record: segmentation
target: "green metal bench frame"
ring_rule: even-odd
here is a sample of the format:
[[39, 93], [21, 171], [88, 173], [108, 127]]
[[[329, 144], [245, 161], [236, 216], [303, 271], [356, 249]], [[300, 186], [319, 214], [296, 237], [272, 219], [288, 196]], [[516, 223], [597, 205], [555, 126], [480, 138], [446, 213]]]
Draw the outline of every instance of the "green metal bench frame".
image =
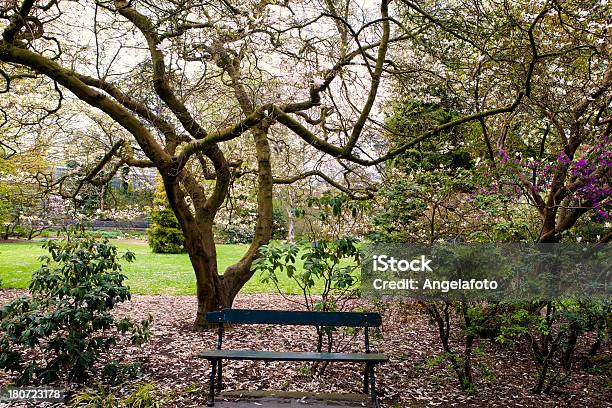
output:
[[[222, 388], [222, 359], [237, 360], [292, 361], [360, 362], [365, 363], [363, 393], [370, 394], [373, 407], [378, 407], [375, 376], [375, 365], [388, 361], [386, 355], [370, 352], [368, 328], [381, 326], [381, 316], [377, 313], [337, 312], [261, 310], [241, 309], [225, 309], [207, 313], [207, 321], [218, 325], [217, 349], [206, 350], [198, 354], [199, 358], [207, 358], [211, 364], [211, 368], [207, 406], [214, 407], [215, 389], [215, 382], [219, 392]], [[277, 352], [253, 350], [222, 350], [222, 344], [225, 324], [260, 324], [283, 325], [331, 326], [360, 327], [364, 328], [365, 353], [342, 353], [338, 352], [328, 353], [304, 352]]]

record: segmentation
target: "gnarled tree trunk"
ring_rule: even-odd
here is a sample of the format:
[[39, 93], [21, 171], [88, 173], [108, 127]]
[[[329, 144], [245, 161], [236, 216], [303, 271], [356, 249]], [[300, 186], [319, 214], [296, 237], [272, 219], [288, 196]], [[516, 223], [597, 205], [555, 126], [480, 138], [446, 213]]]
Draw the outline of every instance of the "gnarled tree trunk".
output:
[[[251, 264], [256, 257], [260, 247], [269, 241], [272, 231], [272, 199], [273, 179], [270, 161], [270, 149], [267, 137], [267, 125], [252, 129], [258, 167], [258, 213], [253, 242], [244, 256], [235, 264], [227, 268], [222, 275], [219, 274], [213, 228], [213, 222], [217, 212], [227, 195], [229, 187], [228, 163], [220, 156], [214, 162], [217, 173], [217, 194], [213, 193], [206, 201], [188, 175], [174, 177], [171, 169], [165, 172], [163, 179], [169, 202], [175, 213], [185, 236], [186, 248], [195, 273], [198, 305], [194, 326], [195, 329], [207, 328], [206, 312], [231, 307], [236, 296], [244, 284], [252, 277]], [[193, 209], [187, 204], [185, 193], [191, 197]]]

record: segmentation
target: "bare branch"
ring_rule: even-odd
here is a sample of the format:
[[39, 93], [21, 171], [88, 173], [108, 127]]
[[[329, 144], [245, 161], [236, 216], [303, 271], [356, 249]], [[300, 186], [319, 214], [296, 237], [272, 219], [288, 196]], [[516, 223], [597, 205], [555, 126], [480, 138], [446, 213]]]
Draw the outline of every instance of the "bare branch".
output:
[[354, 199], [370, 199], [374, 197], [375, 189], [371, 188], [365, 189], [352, 189], [342, 185], [323, 173], [317, 170], [313, 170], [295, 176], [283, 178], [274, 178], [274, 184], [291, 184], [310, 177], [319, 177], [335, 188], [345, 193], [350, 197]]

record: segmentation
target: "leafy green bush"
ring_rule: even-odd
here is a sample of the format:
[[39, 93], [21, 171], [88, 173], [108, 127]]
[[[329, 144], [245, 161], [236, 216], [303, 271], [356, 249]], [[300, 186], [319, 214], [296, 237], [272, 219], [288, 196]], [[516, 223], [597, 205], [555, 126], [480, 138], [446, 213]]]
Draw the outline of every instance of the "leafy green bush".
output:
[[[278, 273], [286, 273], [289, 279], [293, 279], [301, 289], [303, 302], [297, 300], [306, 310], [329, 311], [337, 311], [346, 310], [350, 304], [347, 300], [355, 297], [359, 294], [358, 285], [359, 281], [358, 272], [360, 262], [358, 241], [351, 238], [343, 238], [334, 241], [322, 240], [312, 243], [271, 243], [260, 248], [261, 257], [254, 262], [253, 269], [259, 271], [262, 282], [272, 284], [280, 294], [284, 295], [278, 284]], [[333, 333], [338, 330], [334, 327], [317, 327], [317, 351], [332, 351], [334, 344], [337, 349], [342, 349], [340, 342], [351, 336], [342, 336], [338, 339], [333, 339]], [[328, 363], [324, 363], [318, 370], [319, 375], [323, 374]], [[299, 270], [296, 264], [299, 256], [303, 262], [303, 267]], [[316, 290], [321, 288], [320, 295], [315, 295]]]
[[[0, 311], [0, 368], [19, 374], [16, 383], [51, 383], [65, 375], [69, 381], [83, 381], [93, 374], [95, 362], [117, 342], [117, 333], [130, 333], [132, 344], [140, 344], [149, 339], [149, 319], [137, 324], [127, 318], [117, 319], [110, 313], [114, 306], [130, 299], [129, 288], [122, 283], [126, 277], [121, 273], [120, 258], [131, 262], [135, 257], [130, 251], [120, 257], [115, 246], [109, 244], [107, 240], [99, 241], [89, 238], [71, 236], [67, 239], [45, 242], [43, 246], [48, 249], [50, 255], [41, 257], [42, 265], [33, 275], [29, 288], [31, 296], [18, 298], [4, 306]], [[32, 353], [28, 349], [37, 351]]]
[[129, 380], [133, 380], [142, 376], [143, 374], [143, 366], [141, 362], [137, 362], [122, 364], [114, 362], [106, 363], [102, 374], [104, 379], [111, 385], [117, 385], [125, 382]]
[[287, 227], [287, 216], [281, 205], [274, 204], [273, 211], [273, 222], [272, 239], [286, 239], [288, 230]]
[[[332, 311], [337, 310], [344, 299], [357, 295], [359, 259], [358, 241], [350, 238], [343, 238], [334, 241], [322, 240], [312, 243], [301, 242], [297, 243], [271, 243], [260, 248], [261, 257], [253, 263], [253, 270], [259, 271], [262, 282], [274, 284], [278, 291], [278, 272], [285, 272], [289, 278], [295, 280], [303, 292], [304, 307], [309, 310]], [[298, 257], [304, 262], [300, 272], [296, 264]], [[313, 296], [313, 292], [322, 286], [321, 296]]]
[[580, 340], [587, 342], [587, 333], [594, 335], [594, 341], [589, 348], [586, 362], [593, 359], [609, 341], [612, 318], [612, 303], [609, 299], [592, 297], [593, 298], [567, 298], [536, 302], [522, 305], [518, 304], [513, 314], [507, 316], [501, 329], [501, 333], [496, 339], [499, 343], [511, 342], [518, 339], [525, 339], [530, 348], [530, 354], [535, 364], [537, 372], [533, 391], [538, 394], [542, 392], [549, 393], [555, 388], [569, 384], [577, 359], [576, 350]]
[[151, 213], [152, 224], [148, 231], [148, 243], [154, 253], [182, 253], [186, 251], [185, 246], [185, 239], [176, 216], [170, 206], [162, 184], [160, 184], [157, 189]]
[[122, 231], [118, 230], [94, 230], [90, 231], [86, 231], [86, 235], [95, 238], [104, 238], [115, 239], [124, 237], [124, 233]]
[[233, 244], [248, 243], [252, 242], [254, 237], [254, 233], [253, 229], [245, 226], [233, 225], [230, 224], [222, 231], [223, 241], [226, 244]]

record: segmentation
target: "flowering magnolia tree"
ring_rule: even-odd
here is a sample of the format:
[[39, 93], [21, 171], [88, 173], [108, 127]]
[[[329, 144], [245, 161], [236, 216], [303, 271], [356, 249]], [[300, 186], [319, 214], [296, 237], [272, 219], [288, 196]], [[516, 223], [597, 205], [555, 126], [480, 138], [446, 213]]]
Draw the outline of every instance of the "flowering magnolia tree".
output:
[[52, 211], [54, 206], [53, 198], [46, 190], [41, 188], [35, 177], [38, 171], [46, 171], [47, 167], [43, 152], [37, 149], [24, 152], [15, 152], [11, 159], [0, 159], [0, 238], [7, 239], [13, 236], [20, 236], [31, 239], [53, 224], [58, 213]]

